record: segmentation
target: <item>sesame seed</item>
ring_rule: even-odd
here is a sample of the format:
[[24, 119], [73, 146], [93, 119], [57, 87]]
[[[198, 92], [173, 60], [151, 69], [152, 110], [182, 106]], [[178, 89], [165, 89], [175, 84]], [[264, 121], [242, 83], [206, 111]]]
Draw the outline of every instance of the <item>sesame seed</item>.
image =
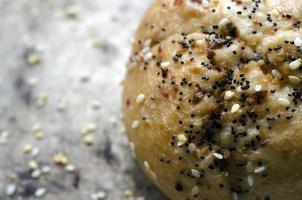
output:
[[7, 144], [9, 141], [9, 137], [10, 133], [6, 131], [2, 131], [4, 132], [0, 132], [0, 144]]
[[302, 47], [302, 39], [299, 37], [298, 37], [294, 40], [294, 44], [298, 47]]
[[134, 192], [131, 190], [125, 190], [124, 195], [128, 198], [133, 197], [134, 196]]
[[197, 40], [196, 43], [198, 46], [204, 46], [205, 45], [205, 41], [203, 40]]
[[234, 104], [231, 109], [231, 113], [235, 113], [239, 111], [240, 107], [240, 105], [238, 104]]
[[15, 184], [11, 184], [7, 186], [6, 189], [6, 195], [8, 196], [12, 196], [16, 193], [17, 189], [17, 186]]
[[151, 170], [150, 173], [153, 179], [157, 179], [157, 176], [155, 172]]
[[151, 39], [148, 39], [144, 41], [143, 44], [144, 47], [149, 47], [151, 45], [152, 41]]
[[73, 164], [68, 164], [65, 168], [66, 171], [69, 172], [73, 172], [77, 169], [76, 168]]
[[192, 154], [195, 150], [196, 152], [196, 148], [197, 149], [195, 144], [194, 143], [190, 143], [188, 147], [189, 150]]
[[39, 83], [39, 79], [35, 77], [31, 77], [26, 80], [27, 85], [32, 87], [37, 85]]
[[154, 179], [157, 179], [157, 177], [154, 171], [151, 170], [151, 168], [150, 164], [146, 161], [144, 161], [144, 165], [145, 169], [149, 172]]
[[135, 144], [131, 142], [129, 144], [132, 156], [135, 157], [136, 157], [135, 150]]
[[46, 188], [39, 188], [35, 191], [34, 196], [37, 198], [43, 197], [46, 193], [47, 192]]
[[243, 92], [243, 91], [240, 86], [236, 88], [236, 91], [239, 93]]
[[282, 75], [278, 70], [274, 69], [272, 71], [272, 75], [276, 78], [281, 79], [282, 77]]
[[217, 159], [222, 160], [223, 159], [223, 155], [218, 153], [213, 153], [213, 154]]
[[31, 144], [28, 144], [23, 147], [23, 152], [26, 154], [30, 154], [32, 152], [33, 148]]
[[219, 27], [223, 27], [227, 25], [229, 22], [230, 21], [226, 18], [223, 18], [219, 23]]
[[277, 9], [273, 9], [272, 12], [273, 16], [278, 17], [280, 14], [278, 10]]
[[210, 3], [209, 4], [209, 0], [205, 0], [203, 1], [202, 1], [204, 9], [205, 8], [207, 8], [208, 7]]
[[148, 46], [147, 46], [142, 49], [142, 53], [145, 54], [149, 52], [151, 48]]
[[161, 62], [161, 67], [166, 68], [169, 66], [170, 66], [171, 63], [169, 62], [163, 62], [162, 64]]
[[254, 171], [254, 167], [252, 163], [253, 162], [248, 162], [246, 167], [247, 171], [247, 172], [252, 173]]
[[32, 171], [31, 176], [32, 178], [36, 179], [40, 177], [42, 173], [41, 172], [39, 169], [35, 169], [37, 170]]
[[141, 93], [141, 94], [138, 95], [136, 99], [136, 103], [138, 104], [143, 103], [145, 99], [145, 95]]
[[53, 158], [53, 159], [55, 163], [55, 164], [59, 165], [66, 166], [68, 162], [68, 159], [64, 154], [60, 153], [58, 154], [56, 154]]
[[144, 161], [144, 166], [146, 170], [150, 171], [151, 170], [150, 163], [149, 165], [148, 161]]
[[133, 121], [133, 122], [131, 126], [132, 129], [135, 129], [139, 127], [140, 122], [137, 120]]
[[87, 146], [93, 145], [94, 141], [94, 136], [90, 134], [89, 135], [85, 135], [83, 138], [83, 142], [87, 145], [89, 145]]
[[288, 76], [288, 78], [290, 82], [290, 83], [295, 84], [296, 84], [300, 83], [300, 79], [296, 76]]
[[14, 172], [9, 172], [7, 175], [10, 180], [15, 181], [18, 179], [18, 174], [17, 174]]
[[32, 127], [32, 131], [35, 132], [41, 131], [42, 127], [43, 126], [39, 123], [35, 123]]
[[255, 87], [255, 91], [258, 92], [260, 92], [262, 89], [262, 85], [256, 85]]
[[232, 194], [233, 200], [238, 200], [238, 194], [237, 193], [234, 193]]
[[36, 156], [40, 153], [40, 151], [38, 147], [37, 147], [33, 148], [33, 149], [31, 153], [31, 156], [35, 157]]
[[188, 140], [186, 136], [183, 134], [181, 134], [177, 136], [178, 141], [177, 146], [179, 146], [179, 147], [184, 145], [187, 141]]
[[35, 133], [35, 136], [37, 140], [43, 140], [44, 138], [44, 133], [45, 132], [39, 131]]
[[191, 191], [191, 195], [194, 196], [198, 195], [200, 191], [200, 190], [199, 186], [194, 186]]
[[34, 170], [38, 168], [39, 166], [37, 162], [35, 161], [29, 161], [28, 165], [29, 169]]
[[265, 166], [259, 166], [261, 167], [256, 167], [254, 171], [254, 172], [258, 174], [263, 172], [267, 169], [266, 168]]
[[191, 169], [191, 172], [194, 177], [199, 178], [201, 174], [200, 173], [199, 171], [195, 169]]
[[153, 53], [149, 52], [146, 54], [145, 53], [144, 60], [146, 61], [150, 60], [153, 56]]
[[28, 55], [27, 59], [27, 63], [31, 65], [37, 65], [41, 63], [42, 61], [42, 55], [39, 53], [33, 53], [29, 55]]
[[89, 133], [94, 132], [97, 130], [97, 125], [94, 123], [89, 123], [87, 126], [87, 130]]
[[84, 135], [82, 136], [95, 132], [97, 129], [97, 125], [94, 123], [90, 123], [85, 126], [85, 127], [81, 129], [81, 135]]
[[294, 70], [298, 69], [301, 65], [301, 61], [302, 61], [300, 57], [299, 59], [298, 59], [294, 61], [289, 64], [289, 68], [292, 70]]
[[254, 180], [252, 176], [250, 174], [247, 179], [248, 184], [251, 186], [255, 185], [254, 184]]
[[47, 104], [48, 100], [48, 94], [43, 92], [39, 94], [38, 94], [36, 98], [36, 105], [41, 108], [42, 107], [43, 107]]
[[49, 174], [51, 170], [50, 166], [44, 165], [46, 166], [42, 166], [41, 171], [43, 174]]
[[290, 101], [286, 98], [278, 98], [278, 102], [279, 104], [287, 107], [290, 106]]
[[226, 91], [224, 97], [225, 100], [229, 100], [233, 98], [235, 94], [234, 92], [230, 91]]
[[95, 193], [90, 195], [91, 200], [99, 200], [107, 198], [106, 197], [106, 193], [102, 191]]

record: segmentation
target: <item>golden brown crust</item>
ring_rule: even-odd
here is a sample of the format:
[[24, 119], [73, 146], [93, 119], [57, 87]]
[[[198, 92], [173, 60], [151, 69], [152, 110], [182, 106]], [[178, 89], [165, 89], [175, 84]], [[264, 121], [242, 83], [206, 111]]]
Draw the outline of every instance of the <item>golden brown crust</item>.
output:
[[301, 48], [300, 43], [301, 35], [300, 22], [302, 10], [301, 2], [285, 1], [270, 1], [228, 0], [224, 1], [174, 0], [156, 0], [145, 16], [137, 34], [125, 81], [123, 99], [123, 107], [125, 126], [135, 155], [140, 164], [155, 184], [173, 200], [201, 200], [232, 199], [255, 200], [259, 199], [288, 200], [300, 200], [302, 195], [302, 161], [302, 135], [300, 123], [302, 119], [301, 57]]

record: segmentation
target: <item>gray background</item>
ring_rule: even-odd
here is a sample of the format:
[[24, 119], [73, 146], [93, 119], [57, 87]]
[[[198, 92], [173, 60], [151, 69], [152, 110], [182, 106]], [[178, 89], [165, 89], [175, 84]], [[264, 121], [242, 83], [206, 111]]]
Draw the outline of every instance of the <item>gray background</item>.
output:
[[[91, 194], [101, 191], [105, 192], [108, 199], [118, 200], [127, 199], [124, 194], [126, 190], [131, 190], [134, 194], [133, 200], [141, 196], [151, 200], [158, 200], [165, 199], [157, 189], [147, 180], [130, 155], [130, 150], [120, 121], [121, 117], [121, 90], [120, 83], [125, 72], [125, 64], [130, 51], [130, 42], [134, 31], [145, 9], [149, 4], [151, 0], [0, 0], [0, 138], [4, 138], [5, 131], [10, 133], [6, 144], [0, 144], [0, 200], [19, 199], [35, 199], [32, 195], [36, 188], [45, 187], [47, 192], [43, 199], [50, 200], [89, 200]], [[37, 179], [31, 178], [27, 163], [31, 160], [35, 160], [41, 165], [49, 165], [51, 169], [50, 175], [43, 175]], [[53, 156], [61, 151], [77, 169], [77, 173], [68, 173], [61, 167], [54, 165]], [[80, 130], [90, 123], [96, 123], [98, 127], [93, 135], [95, 139], [93, 146], [87, 146], [81, 139]], [[40, 141], [36, 140], [32, 128], [35, 123], [41, 123], [45, 138]], [[27, 143], [39, 148], [40, 152], [37, 156], [25, 155], [22, 149]], [[12, 183], [18, 185], [17, 193], [12, 197], [6, 197], [5, 192], [7, 185]], [[32, 53], [38, 53], [42, 59], [40, 63], [34, 66], [26, 61]], [[38, 107], [36, 99], [43, 93], [47, 94], [49, 101], [42, 107]], [[93, 109], [91, 105], [96, 100], [101, 103], [100, 110]], [[19, 178], [13, 182], [7, 177], [12, 173], [18, 174]], [[74, 187], [74, 182], [79, 176], [79, 187]], [[67, 107], [62, 111], [57, 108], [63, 105]], [[89, 81], [83, 82], [84, 77]]]

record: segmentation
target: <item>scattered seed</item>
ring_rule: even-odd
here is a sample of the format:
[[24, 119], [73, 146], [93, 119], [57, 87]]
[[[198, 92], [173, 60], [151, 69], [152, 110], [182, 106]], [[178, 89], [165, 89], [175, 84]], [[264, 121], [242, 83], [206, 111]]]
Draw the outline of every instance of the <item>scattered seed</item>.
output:
[[6, 188], [6, 195], [8, 196], [12, 196], [16, 193], [17, 189], [17, 188], [16, 184], [9, 184]]
[[106, 198], [106, 193], [102, 191], [98, 192], [93, 194], [92, 193], [90, 197], [91, 199], [92, 200], [101, 200]]
[[179, 146], [179, 147], [184, 145], [187, 141], [188, 140], [186, 136], [183, 134], [181, 134], [177, 136], [178, 141], [177, 146]]
[[222, 160], [223, 159], [223, 155], [218, 153], [213, 153], [213, 154], [217, 159]]
[[44, 196], [45, 195], [47, 191], [46, 188], [39, 188], [35, 191], [34, 195], [36, 198], [40, 198]]
[[199, 186], [194, 186], [191, 191], [191, 196], [195, 196], [199, 194], [200, 190]]
[[249, 185], [252, 186], [254, 185], [254, 180], [252, 176], [250, 174], [247, 179]]
[[234, 193], [232, 194], [233, 200], [238, 200], [239, 198], [238, 199], [238, 194], [236, 193]]
[[0, 144], [4, 145], [8, 143], [9, 139], [9, 137], [10, 133], [6, 131], [4, 131], [0, 133]]
[[299, 37], [298, 37], [294, 40], [294, 44], [298, 47], [302, 47], [302, 39]]
[[44, 174], [49, 174], [51, 170], [50, 166], [44, 165], [46, 166], [42, 166], [41, 168], [41, 172]]
[[266, 168], [265, 166], [260, 166], [262, 167], [256, 167], [254, 171], [257, 175], [258, 174], [263, 172], [267, 169]]
[[195, 169], [191, 169], [191, 172], [194, 177], [199, 178], [201, 174], [200, 173], [199, 171]]
[[33, 171], [32, 170], [31, 177], [35, 179], [36, 179], [40, 177], [42, 173], [41, 174], [41, 170], [37, 169]]
[[153, 53], [149, 52], [146, 54], [145, 53], [144, 60], [146, 61], [150, 60], [153, 56]]
[[196, 152], [196, 148], [197, 149], [195, 144], [194, 143], [190, 143], [188, 147], [189, 150], [192, 154], [195, 150]]
[[236, 94], [232, 91], [226, 91], [224, 97], [225, 100], [231, 100], [235, 95]]
[[234, 104], [231, 109], [231, 113], [235, 113], [239, 111], [240, 107], [240, 105], [238, 104]]
[[281, 106], [282, 105], [286, 107], [290, 106], [290, 101], [286, 98], [278, 98], [278, 102]]
[[205, 41], [203, 40], [197, 40], [196, 43], [198, 46], [204, 46], [205, 45]]
[[43, 140], [44, 138], [44, 133], [45, 132], [39, 131], [35, 133], [35, 136], [37, 140]]
[[262, 89], [262, 85], [256, 85], [255, 87], [255, 91], [258, 92], [260, 92]]
[[34, 170], [36, 170], [39, 166], [37, 162], [32, 160], [33, 161], [29, 161], [28, 165], [29, 169]]
[[298, 69], [301, 65], [301, 58], [298, 59], [294, 61], [289, 64], [289, 68], [292, 70], [294, 70]]
[[161, 62], [161, 67], [165, 69], [169, 66], [170, 66], [171, 63], [169, 62], [163, 62], [162, 64]]
[[145, 95], [141, 93], [141, 94], [138, 95], [136, 99], [136, 103], [139, 104], [143, 103], [145, 99]]
[[42, 57], [40, 53], [32, 53], [28, 55], [27, 59], [27, 63], [31, 65], [37, 65], [41, 63], [42, 61]]
[[94, 141], [94, 136], [90, 134], [89, 135], [85, 135], [83, 138], [84, 143], [87, 145], [93, 145]]
[[66, 164], [65, 170], [68, 172], [75, 172], [76, 168], [74, 165], [70, 164], [68, 164], [67, 166]]
[[28, 144], [23, 147], [23, 152], [26, 154], [30, 154], [32, 152], [33, 148], [31, 144]]
[[282, 75], [278, 70], [274, 69], [272, 70], [272, 74], [275, 78], [279, 79], [282, 79]]
[[62, 153], [58, 153], [60, 154], [56, 154], [53, 158], [53, 159], [55, 163], [55, 164], [65, 166], [67, 165], [68, 161], [67, 157]]
[[140, 122], [138, 120], [134, 120], [136, 121], [133, 121], [132, 126], [131, 124], [132, 129], [135, 129], [139, 127]]
[[300, 79], [296, 76], [288, 76], [289, 81], [293, 84], [299, 84], [300, 83]]

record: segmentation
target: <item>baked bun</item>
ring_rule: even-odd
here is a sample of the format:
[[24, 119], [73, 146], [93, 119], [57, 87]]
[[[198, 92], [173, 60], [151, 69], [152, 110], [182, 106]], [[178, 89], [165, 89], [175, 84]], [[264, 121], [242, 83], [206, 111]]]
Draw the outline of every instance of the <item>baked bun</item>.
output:
[[302, 13], [302, 0], [156, 0], [147, 12], [137, 32], [133, 47], [133, 52], [128, 65], [128, 70], [124, 84], [123, 104], [124, 122], [133, 152], [141, 166], [152, 181], [172, 200], [302, 200], [302, 69], [301, 65], [302, 35], [301, 27]]

